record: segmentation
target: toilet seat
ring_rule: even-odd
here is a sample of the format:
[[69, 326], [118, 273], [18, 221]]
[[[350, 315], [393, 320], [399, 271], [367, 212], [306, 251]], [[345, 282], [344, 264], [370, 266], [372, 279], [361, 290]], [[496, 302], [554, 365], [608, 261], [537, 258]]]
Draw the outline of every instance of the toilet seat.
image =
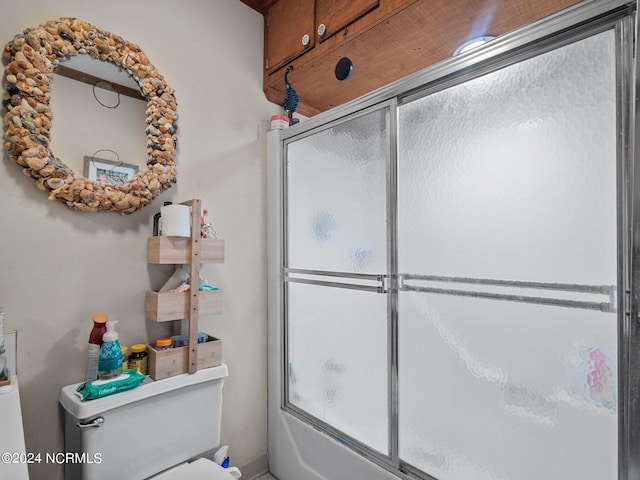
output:
[[211, 460], [205, 458], [201, 458], [189, 463], [182, 464], [151, 478], [154, 480], [235, 480], [224, 468]]

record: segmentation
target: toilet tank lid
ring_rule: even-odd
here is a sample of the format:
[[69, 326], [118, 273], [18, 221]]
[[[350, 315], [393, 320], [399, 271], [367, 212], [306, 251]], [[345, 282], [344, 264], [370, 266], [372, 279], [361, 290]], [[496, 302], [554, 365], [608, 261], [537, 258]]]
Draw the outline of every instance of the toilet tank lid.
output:
[[130, 390], [94, 400], [83, 401], [74, 393], [80, 383], [69, 385], [62, 388], [59, 397], [59, 403], [70, 415], [79, 420], [89, 419], [124, 405], [138, 401], [188, 386], [210, 381], [221, 380], [228, 376], [228, 368], [225, 363], [215, 367], [202, 369], [193, 374], [183, 374], [156, 381], [149, 378], [140, 386]]

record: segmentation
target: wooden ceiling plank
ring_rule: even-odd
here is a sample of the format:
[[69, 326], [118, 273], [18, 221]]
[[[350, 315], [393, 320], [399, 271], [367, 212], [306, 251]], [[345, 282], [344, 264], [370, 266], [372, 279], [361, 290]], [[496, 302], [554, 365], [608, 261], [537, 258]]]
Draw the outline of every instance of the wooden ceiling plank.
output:
[[[300, 97], [299, 113], [308, 116], [347, 102], [450, 57], [457, 46], [475, 36], [487, 34], [498, 36], [514, 30], [576, 3], [576, 0], [542, 0], [526, 2], [515, 0], [484, 1], [470, 2], [466, 0], [420, 0], [413, 5], [400, 11], [371, 28], [350, 39], [344, 48], [341, 41], [332, 45], [327, 41], [293, 62], [294, 68], [288, 78]], [[284, 98], [283, 69], [270, 76], [265, 76], [265, 92], [270, 101], [281, 105]], [[341, 82], [336, 79], [334, 73], [337, 60], [345, 54], [352, 60], [354, 67], [352, 78]]]

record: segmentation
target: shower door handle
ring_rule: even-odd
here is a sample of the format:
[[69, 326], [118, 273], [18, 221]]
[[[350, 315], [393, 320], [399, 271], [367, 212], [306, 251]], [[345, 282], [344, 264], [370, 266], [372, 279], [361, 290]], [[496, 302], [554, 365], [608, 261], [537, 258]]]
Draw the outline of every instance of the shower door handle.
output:
[[76, 426], [81, 429], [88, 428], [99, 427], [103, 425], [104, 423], [104, 418], [102, 417], [98, 417], [94, 419], [87, 422], [80, 422], [80, 421], [76, 423]]
[[349, 272], [336, 272], [317, 270], [311, 270], [283, 267], [283, 282], [310, 284], [314, 285], [361, 290], [384, 294], [389, 293], [389, 275], [385, 274], [369, 274]]
[[[398, 289], [404, 291], [417, 292], [511, 301], [553, 306], [586, 309], [616, 313], [616, 285], [592, 285], [493, 279], [411, 274], [398, 274]], [[523, 294], [513, 293], [520, 288]], [[567, 293], [575, 294], [567, 298]], [[546, 292], [543, 296], [540, 292]]]

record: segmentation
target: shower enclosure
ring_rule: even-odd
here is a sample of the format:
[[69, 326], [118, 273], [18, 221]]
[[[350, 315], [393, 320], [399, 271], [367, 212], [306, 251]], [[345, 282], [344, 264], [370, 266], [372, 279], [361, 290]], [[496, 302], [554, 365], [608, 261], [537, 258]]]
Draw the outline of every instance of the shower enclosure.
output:
[[269, 467], [280, 480], [390, 480], [398, 477], [446, 480], [639, 480], [638, 407], [637, 255], [638, 247], [635, 110], [635, 2], [605, 1], [581, 4], [284, 131], [269, 133], [270, 352], [269, 359]]

